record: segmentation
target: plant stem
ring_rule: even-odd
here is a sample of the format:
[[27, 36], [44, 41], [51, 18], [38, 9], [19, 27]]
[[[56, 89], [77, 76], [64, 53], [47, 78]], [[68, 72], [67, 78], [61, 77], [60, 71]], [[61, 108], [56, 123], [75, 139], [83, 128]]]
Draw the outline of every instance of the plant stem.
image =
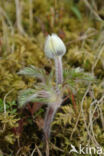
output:
[[46, 116], [45, 117], [44, 128], [44, 132], [46, 140], [48, 140], [48, 139], [50, 135], [50, 126], [53, 119], [54, 115], [56, 111], [56, 110], [50, 106], [51, 107], [48, 107]]
[[45, 138], [47, 141], [50, 136], [51, 124], [53, 120], [55, 114], [58, 109], [62, 103], [62, 99], [57, 99], [56, 102], [52, 103], [50, 103], [52, 104], [48, 106], [46, 115], [45, 116], [44, 127], [43, 131], [44, 129]]
[[54, 60], [55, 60], [56, 76], [56, 83], [58, 84], [62, 84], [63, 80], [63, 74], [62, 61], [62, 56], [57, 56], [57, 58], [56, 56]]

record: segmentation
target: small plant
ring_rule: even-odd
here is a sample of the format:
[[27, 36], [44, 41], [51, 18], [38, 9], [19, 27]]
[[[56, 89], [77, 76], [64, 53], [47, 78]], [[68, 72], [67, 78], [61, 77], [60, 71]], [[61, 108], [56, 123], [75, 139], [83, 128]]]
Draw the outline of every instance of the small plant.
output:
[[46, 104], [48, 105], [47, 112], [45, 117], [44, 126], [44, 133], [47, 140], [50, 135], [50, 126], [54, 116], [57, 110], [62, 103], [63, 99], [63, 94], [61, 88], [61, 86], [63, 82], [63, 78], [62, 61], [62, 57], [65, 53], [66, 52], [66, 48], [63, 42], [57, 35], [53, 34], [51, 35], [53, 36], [48, 35], [47, 40], [46, 38], [45, 46], [44, 50], [47, 57], [53, 59], [55, 63], [56, 77], [56, 85], [53, 85], [53, 79], [52, 81], [53, 71], [48, 77], [46, 74], [45, 70], [37, 68], [33, 66], [27, 67], [20, 71], [19, 74], [25, 75], [32, 76], [41, 80], [41, 83], [39, 83], [32, 89], [29, 88], [29, 89], [24, 90], [19, 93], [18, 102], [19, 100], [19, 106], [21, 107], [25, 106], [28, 102], [32, 101], [33, 102], [37, 102], [42, 103], [39, 105], [42, 106], [41, 104]]
[[[81, 82], [77, 79], [87, 80], [91, 80], [91, 78], [89, 74], [84, 74], [80, 68], [68, 70], [64, 70], [63, 72], [62, 63], [62, 58], [66, 51], [66, 48], [63, 42], [56, 34], [52, 34], [51, 37], [49, 34], [48, 36], [45, 43], [45, 49], [44, 47], [45, 54], [47, 57], [53, 59], [55, 63], [55, 67], [56, 79], [54, 84], [54, 73], [52, 69], [52, 72], [48, 75], [47, 75], [45, 70], [44, 69], [40, 69], [31, 65], [30, 67], [25, 67], [24, 69], [20, 70], [19, 74], [35, 77], [35, 78], [40, 79], [40, 82], [35, 85], [32, 89], [30, 88], [20, 91], [18, 98], [19, 103], [19, 107], [23, 107], [24, 106], [30, 102], [37, 102], [38, 104], [38, 110], [43, 104], [47, 104], [47, 111], [45, 117], [43, 130], [45, 135], [46, 140], [49, 138], [50, 134], [50, 129], [51, 123], [53, 120], [55, 114], [58, 109], [64, 100], [63, 98], [65, 89], [75, 86], [75, 83], [77, 83]], [[63, 80], [63, 74], [65, 79]]]

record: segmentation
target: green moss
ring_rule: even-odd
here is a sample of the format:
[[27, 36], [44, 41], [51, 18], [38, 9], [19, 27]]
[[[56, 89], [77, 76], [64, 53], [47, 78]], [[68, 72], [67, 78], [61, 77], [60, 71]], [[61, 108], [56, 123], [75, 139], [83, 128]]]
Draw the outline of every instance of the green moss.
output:
[[[48, 0], [32, 0], [32, 7], [29, 0], [19, 1], [22, 8], [21, 14], [21, 25], [24, 31], [24, 35], [19, 31], [17, 25], [15, 1], [11, 0], [7, 1], [5, 0], [0, 2], [0, 76], [0, 139], [0, 154], [4, 153], [9, 156], [14, 155], [19, 151], [19, 155], [30, 155], [35, 147], [36, 149], [35, 154], [37, 155], [40, 151], [43, 155], [45, 152], [44, 144], [42, 140], [42, 135], [43, 133], [41, 128], [43, 123], [42, 117], [44, 116], [44, 108], [38, 113], [31, 116], [27, 108], [20, 110], [18, 109], [17, 96], [19, 91], [23, 89], [30, 88], [34, 85], [34, 79], [24, 77], [18, 75], [17, 72], [24, 67], [31, 65], [47, 69], [47, 74], [51, 68], [52, 70], [52, 61], [48, 61], [45, 57], [43, 52], [44, 48], [44, 43], [47, 33], [57, 33], [64, 41], [67, 47], [67, 52], [63, 59], [64, 68], [71, 69], [79, 67], [86, 72], [94, 72], [96, 79], [91, 85], [91, 88], [86, 97], [83, 103], [83, 107], [85, 116], [85, 120], [88, 127], [90, 126], [90, 110], [93, 111], [96, 107], [96, 111], [93, 115], [93, 129], [95, 136], [95, 138], [104, 149], [104, 133], [103, 135], [104, 127], [103, 119], [104, 113], [103, 101], [99, 102], [104, 93], [104, 49], [103, 51], [104, 43], [104, 30], [103, 32], [104, 23], [96, 20], [94, 15], [85, 4], [82, 0], [75, 4], [72, 0], [63, 1], [55, 0], [56, 1]], [[89, 136], [85, 124], [82, 112], [81, 112], [78, 120], [78, 117], [81, 107], [82, 98], [86, 90], [89, 83], [83, 83], [82, 79], [79, 84], [79, 77], [77, 77], [78, 83], [75, 84], [73, 80], [69, 80], [69, 87], [73, 92], [77, 108], [77, 113], [75, 113], [72, 96], [66, 88], [64, 95], [68, 97], [69, 100], [61, 107], [57, 113], [54, 121], [52, 125], [52, 135], [50, 141], [50, 156], [58, 155], [62, 155], [64, 156], [69, 155], [70, 145], [73, 144], [77, 149], [79, 144], [87, 145], [89, 140], [90, 145], [95, 146], [95, 145]], [[102, 19], [104, 18], [104, 2], [99, 1], [95, 2], [95, 8], [90, 4], [91, 6]], [[23, 119], [23, 129], [20, 133], [15, 135], [13, 130], [17, 127], [18, 119]], [[7, 112], [5, 117], [4, 108], [5, 96], [7, 96], [6, 100]], [[98, 102], [94, 104], [91, 110], [91, 104], [95, 99]], [[15, 100], [15, 105], [11, 103]], [[90, 128], [90, 132], [92, 136], [92, 132]], [[35, 81], [36, 86], [37, 81]], [[78, 123], [76, 125], [77, 119]], [[1, 10], [2, 7], [3, 13]]]

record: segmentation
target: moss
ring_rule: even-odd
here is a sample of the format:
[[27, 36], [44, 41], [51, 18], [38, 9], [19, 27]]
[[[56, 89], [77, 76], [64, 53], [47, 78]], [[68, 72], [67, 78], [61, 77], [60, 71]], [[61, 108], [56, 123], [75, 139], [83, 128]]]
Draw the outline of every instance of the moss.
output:
[[[83, 103], [83, 107], [85, 116], [85, 121], [84, 120], [81, 110], [81, 102], [89, 83], [88, 82], [84, 83], [77, 78], [78, 84], [77, 82], [73, 89], [71, 89], [73, 81], [69, 80], [69, 87], [73, 92], [77, 108], [77, 113], [75, 113], [73, 102], [73, 97], [66, 88], [64, 95], [68, 97], [67, 101], [62, 106], [57, 113], [54, 121], [52, 125], [52, 135], [50, 141], [50, 156], [59, 155], [69, 155], [70, 145], [73, 144], [78, 149], [79, 144], [86, 146], [89, 140], [90, 145], [95, 146], [88, 134], [85, 124], [86, 121], [87, 126], [90, 127], [90, 111], [95, 111], [93, 115], [93, 128], [96, 139], [104, 149], [103, 137], [104, 138], [103, 132], [104, 128], [103, 118], [104, 114], [103, 100], [100, 102], [104, 92], [104, 85], [103, 81], [104, 77], [104, 49], [103, 51], [104, 41], [103, 21], [98, 21], [90, 10], [82, 0], [75, 4], [74, 1], [54, 0], [32, 0], [32, 7], [29, 0], [19, 1], [22, 8], [21, 17], [21, 25], [25, 33], [23, 34], [19, 32], [17, 25], [15, 1], [11, 0], [7, 1], [5, 0], [0, 2], [0, 12], [2, 8], [0, 19], [0, 128], [0, 154], [3, 153], [9, 156], [14, 155], [19, 151], [19, 155], [30, 155], [35, 147], [35, 152], [36, 156], [40, 152], [44, 155], [45, 151], [44, 144], [42, 140], [42, 135], [43, 135], [41, 127], [43, 122], [42, 118], [44, 114], [45, 106], [32, 116], [28, 109], [28, 106], [22, 110], [18, 109], [17, 99], [18, 91], [23, 89], [30, 88], [34, 85], [34, 79], [20, 76], [17, 74], [19, 70], [26, 66], [32, 65], [46, 69], [48, 74], [52, 68], [52, 62], [46, 59], [43, 52], [44, 48], [44, 41], [48, 33], [57, 33], [64, 41], [67, 47], [67, 52], [63, 59], [64, 68], [71, 69], [79, 67], [85, 71], [91, 73], [93, 68], [93, 73], [96, 79], [91, 85], [91, 89], [87, 94]], [[104, 13], [103, 1], [96, 1], [94, 7], [91, 3], [91, 8], [95, 9], [96, 13], [103, 19]], [[19, 135], [15, 134], [14, 129], [17, 127], [18, 119], [21, 121]], [[72, 8], [73, 6], [79, 10], [77, 10], [81, 15], [81, 19], [78, 18]], [[4, 113], [4, 101], [7, 107], [7, 117]], [[14, 126], [10, 126], [10, 122], [14, 121]], [[97, 103], [91, 106], [95, 99]], [[38, 83], [35, 79], [35, 85]], [[11, 89], [15, 89], [11, 93]], [[15, 104], [11, 103], [15, 100]], [[91, 135], [93, 133], [90, 128]], [[5, 96], [7, 96], [6, 101], [5, 100]], [[30, 106], [32, 106], [31, 102]], [[10, 92], [8, 96], [7, 95]]]

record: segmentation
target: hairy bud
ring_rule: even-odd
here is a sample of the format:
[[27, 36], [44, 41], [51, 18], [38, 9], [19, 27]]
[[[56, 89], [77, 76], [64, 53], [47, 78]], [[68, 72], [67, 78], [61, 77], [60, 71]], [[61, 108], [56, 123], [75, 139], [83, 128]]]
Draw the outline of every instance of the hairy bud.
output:
[[53, 35], [48, 35], [47, 39], [46, 40], [44, 49], [45, 53], [48, 58], [52, 58], [52, 59], [56, 57], [54, 56], [63, 56], [65, 54], [66, 50], [66, 48], [63, 42], [56, 34], [51, 34]]

